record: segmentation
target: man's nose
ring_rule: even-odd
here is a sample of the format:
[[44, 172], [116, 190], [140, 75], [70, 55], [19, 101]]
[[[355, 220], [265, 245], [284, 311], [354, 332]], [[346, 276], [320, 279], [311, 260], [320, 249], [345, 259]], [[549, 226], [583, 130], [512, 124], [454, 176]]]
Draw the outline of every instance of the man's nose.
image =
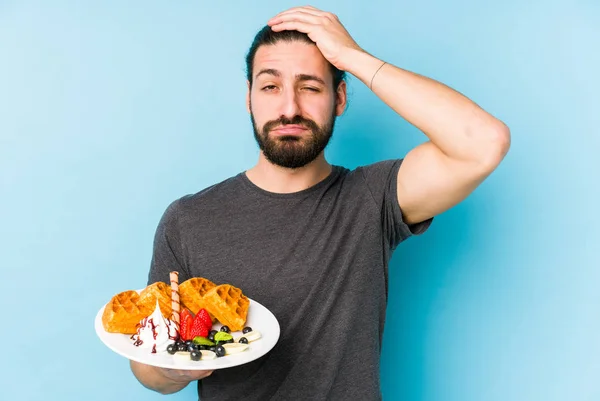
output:
[[299, 98], [294, 90], [288, 90], [284, 92], [282, 97], [281, 114], [291, 119], [297, 115], [301, 114], [300, 111]]

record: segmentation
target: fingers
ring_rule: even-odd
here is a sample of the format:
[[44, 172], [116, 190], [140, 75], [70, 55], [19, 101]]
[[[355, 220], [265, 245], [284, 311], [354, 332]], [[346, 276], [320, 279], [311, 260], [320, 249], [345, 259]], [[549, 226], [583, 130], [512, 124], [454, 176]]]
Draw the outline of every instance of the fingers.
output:
[[318, 16], [314, 14], [309, 13], [302, 11], [295, 11], [293, 12], [280, 14], [274, 17], [268, 21], [268, 25], [273, 25], [278, 24], [284, 22], [298, 21], [307, 23], [315, 25], [320, 23], [323, 17]]
[[309, 33], [314, 31], [316, 25], [297, 21], [290, 21], [288, 22], [284, 22], [273, 25], [271, 28], [273, 31], [292, 30], [297, 30], [297, 31], [309, 34]]
[[303, 7], [295, 7], [284, 11], [276, 15], [268, 21], [270, 25], [272, 22], [285, 21], [296, 18], [302, 21], [317, 24], [321, 22], [326, 22], [333, 21], [337, 20], [337, 16], [331, 13], [322, 11], [310, 6]]
[[309, 34], [311, 33], [320, 26], [331, 26], [333, 24], [339, 25], [337, 18], [329, 13], [325, 13], [320, 11], [314, 12], [298, 8], [283, 12], [272, 18], [268, 22], [268, 23], [274, 31], [290, 30], [295, 30]]
[[309, 6], [304, 6], [306, 7], [296, 7], [283, 11], [276, 15], [278, 16], [288, 14], [296, 12], [302, 12], [316, 16], [326, 16], [328, 13], [325, 12]]

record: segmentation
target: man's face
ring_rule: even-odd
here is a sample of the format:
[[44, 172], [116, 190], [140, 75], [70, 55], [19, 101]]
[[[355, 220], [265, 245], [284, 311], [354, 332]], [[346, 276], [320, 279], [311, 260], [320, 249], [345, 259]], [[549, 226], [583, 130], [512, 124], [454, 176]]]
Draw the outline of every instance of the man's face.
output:
[[335, 118], [343, 112], [346, 100], [344, 83], [335, 91], [332, 84], [332, 76], [327, 62], [316, 46], [297, 41], [261, 46], [256, 52], [253, 69], [253, 83], [248, 93], [247, 104], [251, 117], [255, 137], [264, 155], [271, 163], [288, 168], [299, 168], [309, 163], [319, 156], [328, 144], [333, 131]]

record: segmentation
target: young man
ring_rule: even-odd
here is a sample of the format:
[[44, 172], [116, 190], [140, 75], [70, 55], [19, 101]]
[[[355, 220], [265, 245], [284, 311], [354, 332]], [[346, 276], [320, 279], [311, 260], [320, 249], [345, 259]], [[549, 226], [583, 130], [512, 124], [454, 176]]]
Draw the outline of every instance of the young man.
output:
[[[179, 270], [181, 281], [194, 276], [203, 276], [217, 283], [230, 283], [242, 289], [246, 295], [269, 308], [279, 320], [282, 336], [273, 350], [261, 359], [242, 366], [210, 372], [173, 371], [131, 362], [132, 371], [143, 385], [161, 393], [174, 393], [197, 379], [201, 400], [380, 400], [379, 360], [387, 296], [387, 265], [393, 251], [405, 238], [425, 232], [434, 217], [462, 201], [500, 164], [510, 146], [509, 130], [504, 124], [455, 91], [439, 83], [384, 62], [361, 49], [334, 15], [311, 7], [297, 7], [277, 14], [257, 36], [248, 54], [248, 108], [261, 152], [257, 164], [243, 173], [191, 195], [180, 198], [168, 207], [157, 229], [153, 259], [148, 282], [169, 281], [169, 271]], [[420, 129], [430, 140], [410, 151], [404, 158], [380, 162], [352, 170], [328, 164], [323, 153], [332, 133], [336, 116], [343, 113], [346, 103], [345, 71], [353, 74], [402, 117]]]

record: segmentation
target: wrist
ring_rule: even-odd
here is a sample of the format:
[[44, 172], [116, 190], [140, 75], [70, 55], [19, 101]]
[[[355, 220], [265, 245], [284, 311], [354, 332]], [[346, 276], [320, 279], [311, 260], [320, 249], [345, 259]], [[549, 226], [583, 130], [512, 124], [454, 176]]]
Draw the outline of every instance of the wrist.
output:
[[365, 85], [369, 86], [372, 77], [381, 66], [383, 61], [361, 49], [348, 49], [345, 59], [346, 59], [343, 70], [353, 75], [362, 81]]

